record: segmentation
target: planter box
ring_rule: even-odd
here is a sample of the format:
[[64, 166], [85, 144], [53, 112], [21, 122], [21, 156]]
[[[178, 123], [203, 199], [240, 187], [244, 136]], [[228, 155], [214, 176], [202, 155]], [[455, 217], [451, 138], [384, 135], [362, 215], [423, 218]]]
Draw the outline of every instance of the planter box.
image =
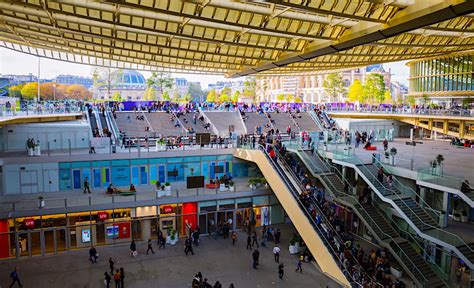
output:
[[221, 192], [229, 191], [230, 189], [226, 187], [224, 186], [226, 185], [220, 185], [219, 190]]
[[466, 223], [468, 222], [468, 218], [470, 217], [467, 216], [461, 216], [461, 222]]
[[170, 236], [166, 236], [166, 244], [170, 244], [171, 242], [171, 237]]
[[178, 236], [176, 233], [174, 240], [170, 238], [170, 245], [176, 245], [176, 244], [178, 241]]
[[300, 251], [299, 243], [294, 244], [296, 245], [291, 245], [289, 246], [289, 250], [290, 254], [298, 254]]
[[166, 145], [162, 144], [164, 145], [161, 145], [157, 143], [155, 147], [155, 151], [166, 151]]
[[40, 146], [36, 146], [34, 150], [34, 156], [40, 156], [41, 154], [41, 148]]
[[34, 152], [33, 148], [28, 148], [27, 151], [27, 155], [30, 157], [34, 156]]

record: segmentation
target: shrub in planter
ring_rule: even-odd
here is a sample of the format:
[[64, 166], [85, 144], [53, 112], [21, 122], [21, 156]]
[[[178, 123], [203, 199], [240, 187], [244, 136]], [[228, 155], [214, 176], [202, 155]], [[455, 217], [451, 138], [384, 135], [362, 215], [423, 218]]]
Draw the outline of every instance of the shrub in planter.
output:
[[460, 221], [460, 214], [458, 213], [454, 213], [453, 216], [453, 220], [458, 221]]
[[165, 182], [165, 186], [168, 186], [166, 187], [170, 186], [170, 182]]

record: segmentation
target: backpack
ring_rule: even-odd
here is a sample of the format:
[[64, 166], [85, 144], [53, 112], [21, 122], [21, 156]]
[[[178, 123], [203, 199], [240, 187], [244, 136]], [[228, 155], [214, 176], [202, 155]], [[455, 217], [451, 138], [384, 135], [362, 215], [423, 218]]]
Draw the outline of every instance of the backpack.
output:
[[119, 273], [115, 273], [113, 277], [114, 279], [114, 281], [119, 281], [120, 279], [120, 274]]

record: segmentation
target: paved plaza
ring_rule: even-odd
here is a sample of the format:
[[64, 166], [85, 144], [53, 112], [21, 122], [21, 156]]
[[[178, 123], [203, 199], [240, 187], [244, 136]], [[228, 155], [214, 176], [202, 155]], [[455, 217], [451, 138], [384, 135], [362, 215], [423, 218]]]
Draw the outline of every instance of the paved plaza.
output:
[[104, 272], [109, 271], [108, 258], [113, 257], [117, 262], [115, 268], [124, 267], [126, 276], [125, 281], [125, 287], [190, 287], [194, 275], [200, 271], [212, 286], [218, 279], [224, 287], [228, 287], [233, 282], [236, 288], [267, 287], [340, 287], [337, 283], [322, 273], [311, 263], [303, 263], [303, 273], [294, 272], [299, 257], [289, 254], [288, 250], [289, 240], [295, 228], [289, 224], [279, 226], [282, 230], [281, 255], [279, 260], [285, 264], [285, 275], [283, 280], [278, 279], [277, 266], [272, 253], [273, 241], [264, 248], [260, 247], [260, 264], [258, 270], [252, 269], [251, 250], [246, 250], [246, 236], [239, 231], [237, 244], [233, 247], [230, 239], [220, 239], [216, 240], [212, 237], [201, 237], [201, 245], [195, 249], [195, 256], [185, 255], [183, 251], [183, 238], [174, 246], [167, 245], [165, 250], [157, 250], [156, 241], [154, 243], [155, 254], [145, 255], [146, 243], [141, 242], [137, 244], [139, 255], [135, 259], [130, 256], [128, 246], [124, 244], [97, 248], [100, 258], [98, 264], [91, 264], [88, 260], [88, 250], [80, 250], [62, 254], [15, 261], [5, 261], [0, 263], [0, 287], [9, 287], [10, 283], [9, 274], [14, 267], [18, 266], [23, 287], [46, 287], [50, 288], [61, 287], [104, 287], [103, 278]]

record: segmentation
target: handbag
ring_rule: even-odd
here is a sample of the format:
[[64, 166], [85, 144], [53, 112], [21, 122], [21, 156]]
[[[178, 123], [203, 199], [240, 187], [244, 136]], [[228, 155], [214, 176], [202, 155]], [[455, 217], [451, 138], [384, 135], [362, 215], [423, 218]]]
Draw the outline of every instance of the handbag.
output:
[[138, 255], [137, 251], [133, 251], [132, 255], [135, 257]]

